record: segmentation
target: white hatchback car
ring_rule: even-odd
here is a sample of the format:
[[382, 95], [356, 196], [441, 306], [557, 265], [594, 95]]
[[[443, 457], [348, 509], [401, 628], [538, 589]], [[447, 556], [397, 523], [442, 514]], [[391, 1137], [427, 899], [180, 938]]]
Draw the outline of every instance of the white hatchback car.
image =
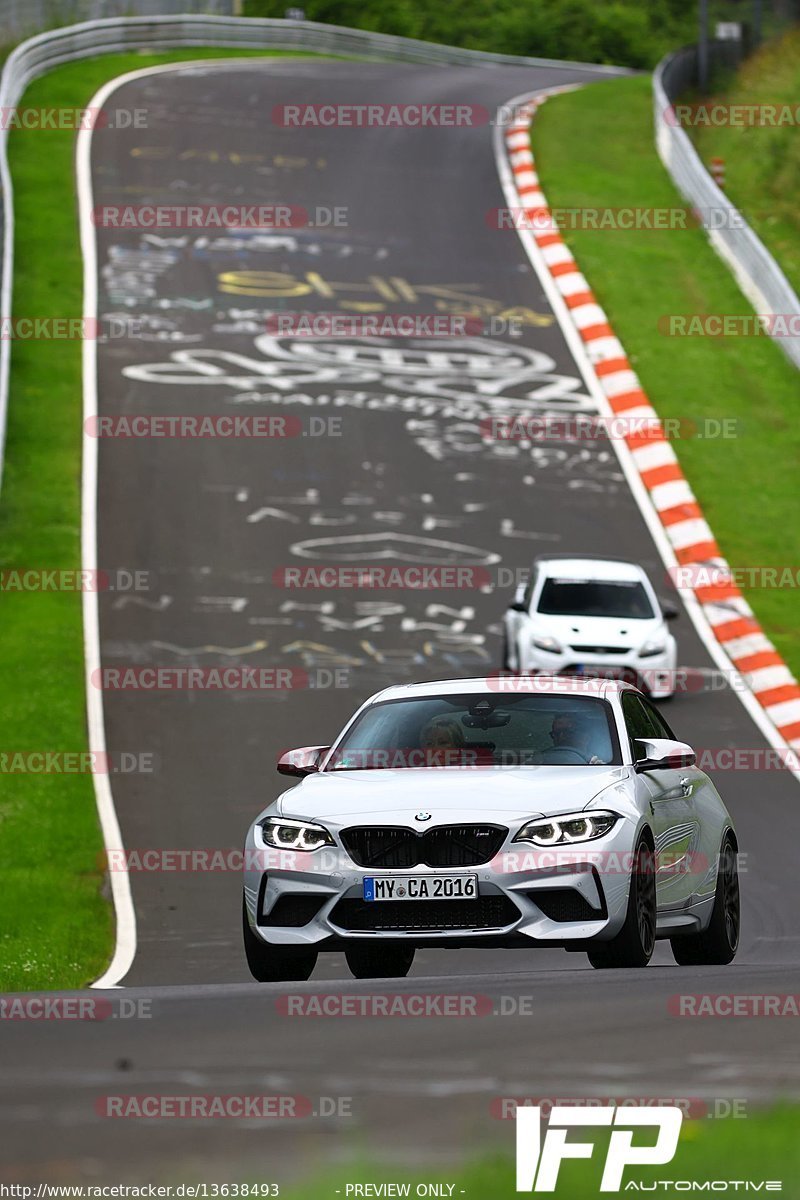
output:
[[389, 687], [363, 703], [331, 747], [308, 746], [282, 756], [277, 769], [300, 780], [268, 805], [251, 824], [246, 840], [243, 908], [245, 952], [252, 975], [260, 981], [309, 978], [319, 952], [342, 951], [356, 977], [405, 976], [417, 949], [543, 947], [585, 951], [594, 967], [645, 967], [658, 938], [667, 938], [679, 964], [728, 963], [736, 953], [739, 932], [738, 845], [730, 816], [710, 779], [696, 765], [692, 747], [677, 741], [658, 710], [635, 688], [617, 680], [499, 676]]
[[616, 677], [635, 684], [655, 700], [667, 699], [674, 693], [677, 656], [676, 642], [665, 623], [678, 615], [678, 610], [659, 601], [642, 567], [629, 562], [597, 558], [551, 556], [535, 560], [527, 583], [520, 586], [504, 617], [503, 668], [515, 672]]

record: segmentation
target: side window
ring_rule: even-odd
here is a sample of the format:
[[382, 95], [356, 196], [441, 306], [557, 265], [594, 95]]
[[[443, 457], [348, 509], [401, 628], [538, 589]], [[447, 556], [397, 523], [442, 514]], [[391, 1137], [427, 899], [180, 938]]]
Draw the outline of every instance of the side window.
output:
[[632, 693], [626, 692], [622, 699], [622, 705], [626, 728], [630, 742], [632, 755], [635, 761], [637, 754], [637, 749], [634, 745], [634, 740], [642, 738], [646, 739], [656, 736], [655, 730], [640, 698]]
[[677, 740], [675, 734], [659, 712], [649, 701], [645, 700], [644, 707], [652, 725], [655, 731], [655, 736], [672, 740]]

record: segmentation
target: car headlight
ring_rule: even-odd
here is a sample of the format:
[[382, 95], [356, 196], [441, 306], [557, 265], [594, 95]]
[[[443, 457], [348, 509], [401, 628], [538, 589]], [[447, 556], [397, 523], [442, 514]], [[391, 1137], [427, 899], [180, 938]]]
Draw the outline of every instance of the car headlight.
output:
[[640, 657], [646, 657], [655, 656], [663, 653], [667, 649], [667, 644], [663, 637], [657, 637], [646, 641], [641, 647], [638, 652]]
[[274, 848], [290, 850], [313, 851], [325, 846], [336, 846], [333, 837], [324, 827], [316, 824], [285, 818], [268, 818], [259, 823], [266, 843]]
[[529, 842], [542, 846], [550, 846], [558, 844], [569, 844], [591, 840], [600, 837], [609, 832], [618, 820], [618, 816], [610, 812], [583, 812], [546, 819], [538, 819], [525, 825], [514, 838], [513, 842]]
[[536, 648], [554, 653], [561, 653], [563, 649], [561, 645], [555, 638], [548, 636], [532, 637], [532, 644]]

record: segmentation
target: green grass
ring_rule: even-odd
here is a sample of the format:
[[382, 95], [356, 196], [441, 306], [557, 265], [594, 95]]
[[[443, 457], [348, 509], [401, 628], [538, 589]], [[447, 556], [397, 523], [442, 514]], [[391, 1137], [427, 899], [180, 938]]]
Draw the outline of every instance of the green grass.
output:
[[[707, 165], [714, 156], [724, 157], [726, 170], [725, 191], [742, 211], [778, 262], [796, 292], [800, 293], [800, 139], [796, 124], [786, 124], [774, 127], [718, 126], [689, 128], [690, 133], [701, 157]], [[723, 89], [708, 100], [706, 104], [787, 105], [795, 112], [800, 94], [800, 27], [796, 27], [781, 38], [768, 42], [727, 81]]]
[[[575, 230], [564, 235], [626, 350], [656, 410], [662, 418], [735, 418], [737, 436], [732, 439], [683, 439], [673, 442], [682, 466], [726, 557], [737, 567], [800, 564], [800, 528], [797, 511], [800, 428], [797, 421], [798, 374], [768, 337], [694, 338], [667, 337], [657, 331], [661, 314], [751, 312], [727, 268], [715, 254], [699, 229], [655, 231]], [[538, 112], [533, 129], [533, 148], [545, 192], [552, 207], [685, 207], [657, 157], [653, 143], [650, 79], [633, 77], [603, 83], [553, 99]], [[758, 617], [795, 673], [800, 675], [800, 630], [795, 589], [744, 589]], [[797, 191], [786, 193], [786, 205], [796, 203]]]
[[[739, 1118], [684, 1122], [678, 1149], [672, 1163], [657, 1167], [632, 1167], [625, 1169], [622, 1191], [601, 1193], [607, 1195], [630, 1196], [648, 1194], [624, 1188], [631, 1180], [652, 1185], [661, 1180], [783, 1180], [783, 1197], [794, 1200], [800, 1195], [800, 1144], [797, 1134], [800, 1113], [796, 1108], [784, 1106]], [[286, 1192], [286, 1200], [346, 1200], [345, 1184], [411, 1183], [411, 1197], [418, 1182], [455, 1184], [452, 1196], [457, 1200], [463, 1194], [469, 1200], [512, 1200], [520, 1194], [515, 1191], [515, 1165], [512, 1151], [482, 1157], [462, 1168], [448, 1172], [440, 1168], [426, 1171], [360, 1163], [348, 1170], [337, 1169]], [[597, 1147], [591, 1160], [567, 1161], [562, 1165], [555, 1192], [549, 1194], [567, 1200], [589, 1200], [598, 1196], [606, 1141], [599, 1130], [574, 1130], [570, 1141], [596, 1140]], [[635, 1144], [653, 1144], [654, 1130], [644, 1130], [634, 1135]], [[513, 1148], [514, 1121], [508, 1120], [505, 1144]], [[671, 1197], [685, 1194], [657, 1186], [654, 1194]], [[709, 1190], [695, 1195], [719, 1194]]]
[[[114, 917], [104, 890], [100, 836], [90, 775], [5, 775], [0, 792], [0, 991], [84, 986], [103, 971], [113, 949]], [[82, 406], [79, 341], [38, 341], [13, 344], [5, 476], [0, 505], [0, 568], [77, 568], [80, 561], [79, 497]], [[81, 610], [78, 594], [6, 593], [0, 597], [0, 662], [4, 684], [0, 701], [0, 751], [38, 750], [73, 751], [86, 748]], [[68, 131], [12, 131], [9, 147], [16, 208], [14, 314], [20, 316], [76, 316], [82, 312], [82, 274], [73, 173], [74, 135]], [[129, 54], [104, 57], [60, 68], [30, 86], [23, 101], [26, 106], [85, 106], [103, 83], [126, 71], [167, 62], [243, 55], [239, 51], [193, 50], [166, 55]]]

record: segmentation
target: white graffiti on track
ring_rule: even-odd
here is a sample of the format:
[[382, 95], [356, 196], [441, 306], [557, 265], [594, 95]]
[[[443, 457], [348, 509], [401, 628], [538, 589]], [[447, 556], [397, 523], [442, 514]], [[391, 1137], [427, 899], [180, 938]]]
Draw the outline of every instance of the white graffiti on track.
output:
[[102, 281], [111, 302], [127, 308], [142, 302], [154, 300], [157, 295], [157, 284], [159, 277], [174, 267], [180, 256], [174, 251], [148, 248], [136, 249], [121, 245], [111, 245], [108, 251], [108, 260], [101, 273]]
[[266, 334], [253, 340], [260, 357], [218, 349], [189, 349], [172, 351], [167, 361], [130, 365], [122, 369], [125, 377], [145, 383], [187, 386], [254, 387], [266, 380], [283, 395], [299, 387], [334, 383], [352, 385], [378, 384], [401, 393], [421, 393], [440, 402], [511, 400], [574, 410], [594, 409], [594, 403], [581, 389], [580, 379], [556, 372], [554, 359], [539, 350], [476, 338], [455, 338], [446, 340], [412, 340], [399, 344], [387, 344], [387, 338], [366, 338], [357, 340], [277, 338]]
[[349, 563], [363, 561], [391, 560], [422, 564], [431, 563], [439, 565], [491, 565], [500, 561], [500, 554], [473, 546], [393, 532], [363, 533], [353, 537], [340, 536], [302, 541], [290, 545], [290, 553], [300, 557]]

